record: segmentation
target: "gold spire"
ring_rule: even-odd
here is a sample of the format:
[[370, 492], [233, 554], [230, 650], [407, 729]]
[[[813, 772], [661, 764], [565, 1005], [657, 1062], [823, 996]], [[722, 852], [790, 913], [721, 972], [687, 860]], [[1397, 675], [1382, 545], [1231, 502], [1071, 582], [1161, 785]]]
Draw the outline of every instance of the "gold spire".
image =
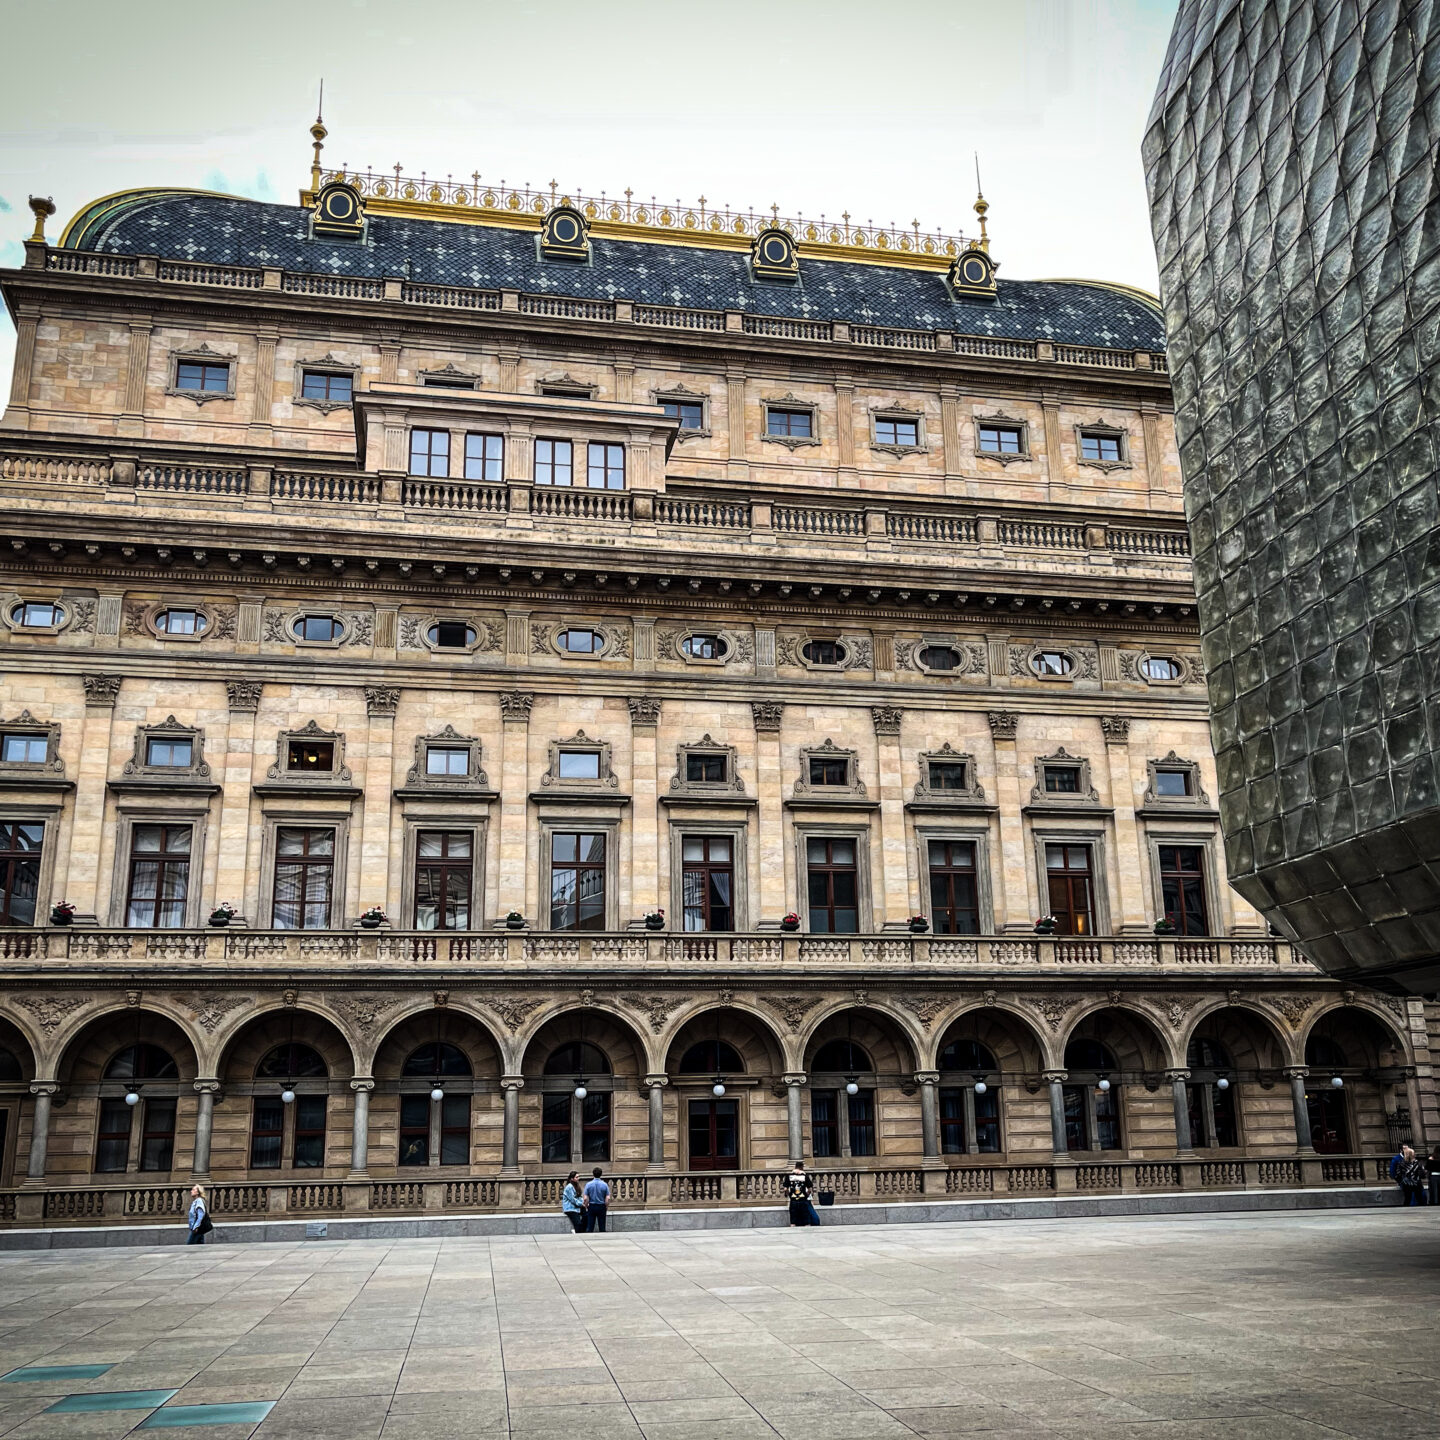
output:
[[319, 101], [316, 120], [310, 129], [313, 140], [313, 156], [310, 188], [312, 192], [318, 191], [321, 183], [321, 152], [323, 148], [323, 142], [328, 133], [323, 123], [323, 78], [320, 83]]
[[973, 208], [979, 220], [980, 236], [975, 246], [988, 254], [989, 245], [986, 222], [986, 217], [989, 207], [983, 196], [978, 158], [978, 152], [976, 152], [975, 159], [977, 186], [977, 198]]
[[56, 213], [56, 207], [51, 197], [30, 196], [28, 204], [35, 218], [34, 230], [29, 240], [33, 243], [45, 244], [45, 220]]

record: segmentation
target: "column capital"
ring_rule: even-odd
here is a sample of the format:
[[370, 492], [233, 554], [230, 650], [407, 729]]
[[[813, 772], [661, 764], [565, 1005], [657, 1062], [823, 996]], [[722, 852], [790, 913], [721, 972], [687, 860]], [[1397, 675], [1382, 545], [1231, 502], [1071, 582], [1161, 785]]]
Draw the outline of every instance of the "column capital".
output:
[[1121, 715], [1101, 715], [1100, 720], [1103, 735], [1107, 744], [1123, 745], [1128, 743], [1130, 724], [1130, 717]]
[[780, 733], [784, 706], [782, 702], [751, 702], [752, 717], [755, 731], [759, 733]]
[[667, 1087], [670, 1083], [670, 1077], [666, 1074], [649, 1074], [644, 1076], [641, 1083], [648, 1090], [658, 1090]]
[[534, 699], [533, 693], [518, 691], [500, 692], [499, 698], [502, 714], [502, 719], [506, 722], [514, 721], [528, 724]]
[[937, 1071], [916, 1071], [912, 1077], [917, 1084], [924, 1086], [935, 1086], [939, 1084], [941, 1074]]
[[1189, 1081], [1191, 1077], [1191, 1071], [1186, 1068], [1169, 1068], [1164, 1071], [1164, 1077], [1172, 1083], [1179, 1081]]
[[521, 1075], [503, 1075], [500, 1079], [501, 1090], [517, 1092], [525, 1087], [525, 1077]]
[[1303, 1079], [1308, 1078], [1310, 1071], [1309, 1065], [1290, 1065], [1283, 1067], [1282, 1072], [1287, 1079], [1294, 1079], [1298, 1078]]
[[233, 713], [253, 713], [258, 711], [264, 682], [251, 680], [226, 680], [229, 709]]
[[197, 1094], [208, 1094], [218, 1097], [222, 1087], [221, 1082], [218, 1078], [204, 1077], [196, 1079], [193, 1083], [193, 1088]]
[[1009, 711], [987, 711], [987, 720], [994, 740], [1007, 740], [1012, 742], [1016, 740], [1018, 721], [1018, 713]]
[[123, 677], [116, 675], [92, 674], [82, 674], [81, 678], [85, 692], [85, 702], [88, 707], [105, 708], [114, 708]]
[[400, 697], [400, 688], [393, 686], [365, 685], [364, 691], [368, 714], [371, 718], [382, 717], [394, 718]]
[[1042, 1078], [1045, 1083], [1049, 1084], [1062, 1083], [1068, 1079], [1068, 1070], [1064, 1069], [1048, 1069], [1042, 1072]]
[[37, 1096], [54, 1096], [58, 1090], [58, 1082], [52, 1081], [32, 1081], [29, 1086], [30, 1094]]
[[804, 1073], [787, 1073], [781, 1076], [782, 1083], [787, 1087], [796, 1088], [804, 1086], [808, 1083], [808, 1075]]
[[349, 1085], [353, 1092], [371, 1092], [375, 1086], [375, 1079], [370, 1076], [357, 1076], [350, 1079]]
[[654, 728], [658, 725], [663, 703], [659, 697], [647, 696], [630, 696], [627, 700], [632, 726]]
[[873, 725], [876, 736], [900, 736], [904, 710], [899, 706], [871, 706], [871, 712]]

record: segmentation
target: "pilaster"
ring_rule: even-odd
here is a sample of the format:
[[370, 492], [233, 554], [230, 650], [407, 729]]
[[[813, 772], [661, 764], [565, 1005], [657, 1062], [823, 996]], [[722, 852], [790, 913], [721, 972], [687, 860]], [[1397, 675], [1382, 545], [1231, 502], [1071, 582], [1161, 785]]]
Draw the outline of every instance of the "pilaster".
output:
[[752, 702], [751, 707], [756, 734], [758, 856], [759, 866], [759, 905], [752, 910], [752, 923], [758, 929], [777, 929], [780, 920], [788, 910], [781, 759], [780, 734], [784, 706], [777, 702]]
[[[66, 854], [58, 858], [52, 891], [56, 898], [67, 898], [76, 908], [76, 922], [94, 924], [103, 899], [99, 888], [106, 861], [113, 853], [113, 830], [108, 845], [104, 845], [108, 774], [114, 709], [121, 684], [120, 676], [82, 675], [86, 705], [79, 766], [77, 773], [70, 843]], [[70, 861], [77, 856], [80, 862], [71, 867]]]
[[[631, 779], [633, 800], [630, 829], [630, 905], [637, 911], [660, 906], [663, 893], [668, 892], [668, 885], [662, 885], [659, 870], [658, 808], [657, 799], [657, 729], [663, 703], [657, 697], [631, 696], [627, 701], [632, 727], [632, 770]], [[637, 914], [629, 920], [630, 929], [643, 926], [643, 919]]]
[[131, 321], [128, 327], [128, 339], [125, 388], [122, 413], [117, 424], [118, 434], [135, 438], [144, 434], [143, 420], [153, 325], [145, 321]]
[[[526, 914], [528, 887], [527, 862], [528, 753], [529, 722], [534, 696], [530, 692], [513, 691], [500, 694], [502, 725], [500, 768], [501, 811], [498, 867], [499, 889], [494, 912], [497, 923], [503, 924], [505, 915], [512, 910]], [[527, 917], [532, 925], [547, 928], [550, 917], [538, 914]], [[507, 637], [511, 626], [511, 617], [507, 617]]]
[[1031, 892], [1024, 829], [1016, 743], [1018, 716], [1015, 712], [993, 711], [987, 714], [994, 753], [1000, 843], [1001, 883], [995, 898], [995, 920], [997, 932], [1004, 934], [1031, 934], [1036, 913], [1032, 913]]
[[278, 331], [262, 331], [258, 334], [254, 384], [254, 391], [249, 432], [250, 443], [268, 444], [272, 434], [272, 413], [276, 350], [278, 341]]
[[1115, 860], [1120, 908], [1116, 933], [1124, 935], [1144, 935], [1154, 932], [1146, 917], [1143, 872], [1147, 860], [1142, 854], [1140, 831], [1135, 812], [1134, 788], [1128, 743], [1130, 720], [1126, 716], [1108, 715], [1100, 719], [1105, 742], [1116, 842]]
[[30, 416], [29, 400], [40, 311], [38, 307], [20, 306], [16, 318], [17, 338], [13, 360], [12, 379], [9, 403], [3, 418], [3, 425], [8, 428], [28, 429]]
[[221, 771], [222, 788], [215, 903], [233, 902], [245, 918], [259, 914], [258, 865], [250, 866], [250, 815], [256, 717], [263, 687], [261, 681], [226, 681], [229, 709], [225, 753]]
[[[386, 903], [391, 849], [390, 822], [392, 803], [394, 722], [400, 696], [400, 688], [389, 686], [365, 686], [365, 696], [369, 721], [365, 768], [359, 884], [355, 905], [357, 912]], [[410, 917], [394, 917], [393, 923], [408, 924]]]
[[871, 706], [871, 714], [876, 737], [878, 792], [880, 807], [880, 832], [882, 893], [880, 909], [881, 928], [888, 931], [907, 931], [910, 916], [918, 909], [909, 871], [905, 824], [903, 766], [901, 751], [902, 708], [889, 706]]

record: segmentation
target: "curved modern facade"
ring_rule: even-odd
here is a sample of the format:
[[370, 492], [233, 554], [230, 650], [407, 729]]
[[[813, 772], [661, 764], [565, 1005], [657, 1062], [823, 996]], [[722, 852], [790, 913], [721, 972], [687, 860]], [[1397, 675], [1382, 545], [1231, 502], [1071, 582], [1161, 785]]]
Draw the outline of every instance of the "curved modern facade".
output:
[[1230, 881], [1330, 974], [1424, 993], [1440, 987], [1440, 550], [1436, 537], [1437, 420], [1440, 416], [1440, 7], [1423, 3], [1345, 5], [1184, 0], [1144, 145], [1161, 279], [1210, 697]]

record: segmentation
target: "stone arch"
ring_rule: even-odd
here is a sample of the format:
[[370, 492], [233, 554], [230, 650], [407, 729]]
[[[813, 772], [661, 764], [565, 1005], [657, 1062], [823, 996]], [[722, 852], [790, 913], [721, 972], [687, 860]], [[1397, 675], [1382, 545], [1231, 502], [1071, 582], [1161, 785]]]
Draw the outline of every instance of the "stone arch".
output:
[[1397, 1018], [1378, 1003], [1358, 996], [1349, 999], [1337, 996], [1328, 1001], [1322, 1000], [1321, 1005], [1297, 1033], [1295, 1046], [1296, 1064], [1302, 1063], [1312, 1038], [1318, 1034], [1331, 1034], [1343, 1030], [1354, 1030], [1353, 1040], [1359, 1047], [1360, 1059], [1352, 1059], [1349, 1063], [1379, 1067], [1387, 1063], [1381, 1056], [1387, 1042], [1396, 1057], [1389, 1064], [1404, 1066], [1413, 1063], [1411, 1047]]
[[[236, 1014], [233, 1020], [220, 1026], [207, 1047], [213, 1068], [209, 1073], [223, 1079], [233, 1068], [235, 1047], [253, 1027], [262, 1025], [268, 1027], [265, 1033], [277, 1036], [273, 1043], [278, 1044], [289, 1036], [293, 1016], [298, 1042], [302, 1025], [318, 1020], [326, 1037], [326, 1048], [322, 1050], [332, 1077], [362, 1074], [356, 1065], [355, 1043], [341, 1016], [313, 1001], [288, 1005], [278, 998]], [[343, 1059], [334, 1048], [337, 1041], [343, 1052]]]
[[1188, 1066], [1189, 1045], [1199, 1036], [1213, 1034], [1225, 1044], [1226, 1037], [1221, 1031], [1239, 1026], [1244, 1043], [1239, 1047], [1226, 1043], [1225, 1047], [1236, 1070], [1277, 1071], [1294, 1062], [1292, 1046], [1272, 1014], [1254, 1002], [1218, 998], [1202, 1004], [1179, 1039], [1179, 1048], [1182, 1059]]
[[171, 997], [157, 994], [144, 996], [139, 1006], [132, 1005], [126, 996], [110, 996], [93, 1008], [84, 1002], [61, 1020], [46, 1043], [37, 1052], [37, 1078], [43, 1080], [57, 1079], [76, 1039], [98, 1022], [119, 1016], [133, 1015], [137, 1009], [168, 1020], [182, 1033], [197, 1066], [203, 1063], [204, 1041], [195, 1031], [193, 1014]]
[[[785, 1044], [773, 1021], [756, 1007], [734, 1000], [727, 1002], [701, 1002], [670, 1027], [664, 1042], [664, 1072], [671, 1075], [678, 1073], [678, 1065], [685, 1051], [691, 1043], [712, 1038], [715, 1032], [715, 1015], [720, 1015], [720, 1038], [736, 1046], [745, 1064], [745, 1074], [778, 1077], [785, 1072], [787, 1061]], [[725, 1017], [737, 1017], [740, 1026], [727, 1025]]]
[[[1051, 1066], [1050, 1050], [1032, 1012], [998, 997], [994, 1002], [978, 1002], [967, 996], [935, 1017], [920, 1056], [922, 1070], [937, 1070], [940, 1052], [948, 1041], [948, 1033], [960, 1022], [971, 1016], [995, 1016], [1002, 1023], [1014, 1024], [1017, 1035], [1027, 1036], [1033, 1047], [1033, 1053], [1027, 1056], [1035, 1062], [1024, 1072], [1037, 1074]], [[1017, 1049], [1024, 1050], [1025, 1046], [1017, 1041]]]
[[[1313, 1147], [1322, 1153], [1383, 1153], [1394, 1149], [1390, 1133], [1401, 1109], [1409, 1110], [1413, 1136], [1419, 1133], [1415, 1120], [1410, 1046], [1392, 1016], [1375, 1003], [1355, 997], [1338, 996], [1314, 1015], [1296, 1040], [1302, 1063], [1309, 1066], [1305, 1089]], [[1316, 1047], [1324, 1041], [1343, 1058], [1343, 1064], [1316, 1056]], [[1338, 1088], [1332, 1084], [1332, 1075], [1342, 1081]]]
[[215, 1074], [226, 1087], [247, 1086], [254, 1081], [256, 1066], [274, 1047], [291, 1042], [309, 1045], [320, 1054], [326, 1065], [332, 1088], [338, 1083], [347, 1087], [353, 1072], [353, 1054], [349, 1041], [333, 1018], [306, 1006], [271, 1008], [248, 1016], [227, 1036], [219, 1057]]
[[[925, 1068], [937, 1074], [936, 1100], [940, 1153], [946, 1156], [992, 1154], [1022, 1149], [1029, 1137], [1046, 1134], [1049, 1128], [1048, 1094], [1038, 1081], [1049, 1065], [1047, 1044], [1031, 1016], [1011, 1006], [969, 1002], [935, 1029]], [[995, 1063], [993, 1068], [952, 1067], [945, 1052], [951, 1042], [970, 1040], [983, 1046]], [[986, 1085], [982, 1096], [977, 1079]]]
[[986, 1046], [994, 1056], [1001, 1075], [1014, 1082], [1024, 1075], [1038, 1075], [1048, 1067], [1048, 1053], [1044, 1038], [1033, 1023], [1033, 1018], [1016, 1009], [1003, 1005], [985, 1006], [971, 1003], [949, 1017], [943, 1025], [936, 1025], [931, 1044], [925, 1056], [925, 1069], [939, 1070], [941, 1056], [952, 1039], [973, 1038]]
[[502, 1071], [503, 1051], [498, 1039], [483, 1020], [469, 1011], [451, 1006], [437, 1007], [432, 1005], [411, 1011], [389, 1026], [376, 1045], [371, 1070], [377, 1082], [397, 1080], [408, 1056], [417, 1048], [438, 1039], [459, 1049], [467, 1059], [474, 1079], [497, 1081]]
[[288, 1005], [283, 996], [261, 997], [247, 1008], [237, 1009], [231, 1016], [226, 1016], [203, 1048], [203, 1054], [212, 1068], [207, 1073], [217, 1075], [236, 1036], [252, 1023], [266, 1017], [293, 1011], [318, 1017], [334, 1028], [343, 1040], [348, 1053], [347, 1074], [362, 1075], [368, 1072], [360, 1068], [359, 1059], [364, 1047], [356, 1038], [357, 1026], [323, 999], [312, 997]]
[[198, 1075], [197, 1048], [191, 1035], [175, 1017], [148, 1006], [124, 1006], [93, 1015], [69, 1037], [56, 1068], [56, 1078], [67, 1087], [97, 1086], [101, 1083], [105, 1068], [118, 1053], [135, 1044], [155, 1045], [167, 1052], [175, 1060], [180, 1085], [189, 1085]]
[[1064, 1068], [1064, 1057], [1072, 1042], [1078, 1038], [1105, 1039], [1100, 1030], [1111, 1031], [1120, 1046], [1109, 1045], [1120, 1069], [1129, 1071], [1156, 1072], [1180, 1067], [1184, 1054], [1177, 1056], [1175, 1042], [1166, 1035], [1160, 1017], [1134, 1004], [1102, 997], [1078, 1009], [1057, 1037], [1055, 1049], [1060, 1068]]
[[467, 1005], [448, 1001], [443, 1005], [436, 1005], [434, 993], [422, 992], [381, 1015], [358, 1053], [365, 1068], [356, 1073], [374, 1074], [380, 1052], [393, 1036], [420, 1017], [430, 1017], [432, 1028], [436, 1014], [463, 1017], [463, 1023], [470, 1025], [480, 1032], [493, 1050], [498, 1073], [504, 1073], [506, 1048], [490, 1017]]
[[[559, 1043], [562, 1030], [564, 1040], [580, 1039], [581, 1016], [587, 1017], [584, 1023], [585, 1039], [597, 1044], [596, 1035], [621, 1036], [633, 1062], [633, 1074], [655, 1073], [661, 1058], [637, 1024], [634, 1016], [607, 1002], [596, 1000], [589, 1004], [571, 1000], [561, 1002], [537, 1014], [511, 1045], [512, 1073], [540, 1075], [550, 1047]], [[545, 1053], [536, 1053], [537, 1041]], [[610, 1055], [611, 1063], [615, 1068], [615, 1055]]]
[[29, 1082], [36, 1077], [36, 1053], [30, 1038], [11, 1015], [0, 1016], [0, 1049], [9, 1053], [14, 1062], [13, 1068], [0, 1059], [0, 1087], [11, 1088], [23, 1088], [27, 1093]]
[[[802, 1030], [795, 1048], [800, 1064], [796, 1067], [808, 1072], [810, 1062], [818, 1046], [834, 1038], [851, 1038], [870, 1052], [877, 1073], [891, 1073], [908, 1080], [918, 1068], [918, 1058], [923, 1052], [924, 1040], [916, 1025], [898, 1010], [874, 1001], [837, 1000], [823, 1005]], [[873, 1043], [877, 1031], [881, 1041], [878, 1047]], [[863, 1030], [871, 1039], [862, 1038]]]

